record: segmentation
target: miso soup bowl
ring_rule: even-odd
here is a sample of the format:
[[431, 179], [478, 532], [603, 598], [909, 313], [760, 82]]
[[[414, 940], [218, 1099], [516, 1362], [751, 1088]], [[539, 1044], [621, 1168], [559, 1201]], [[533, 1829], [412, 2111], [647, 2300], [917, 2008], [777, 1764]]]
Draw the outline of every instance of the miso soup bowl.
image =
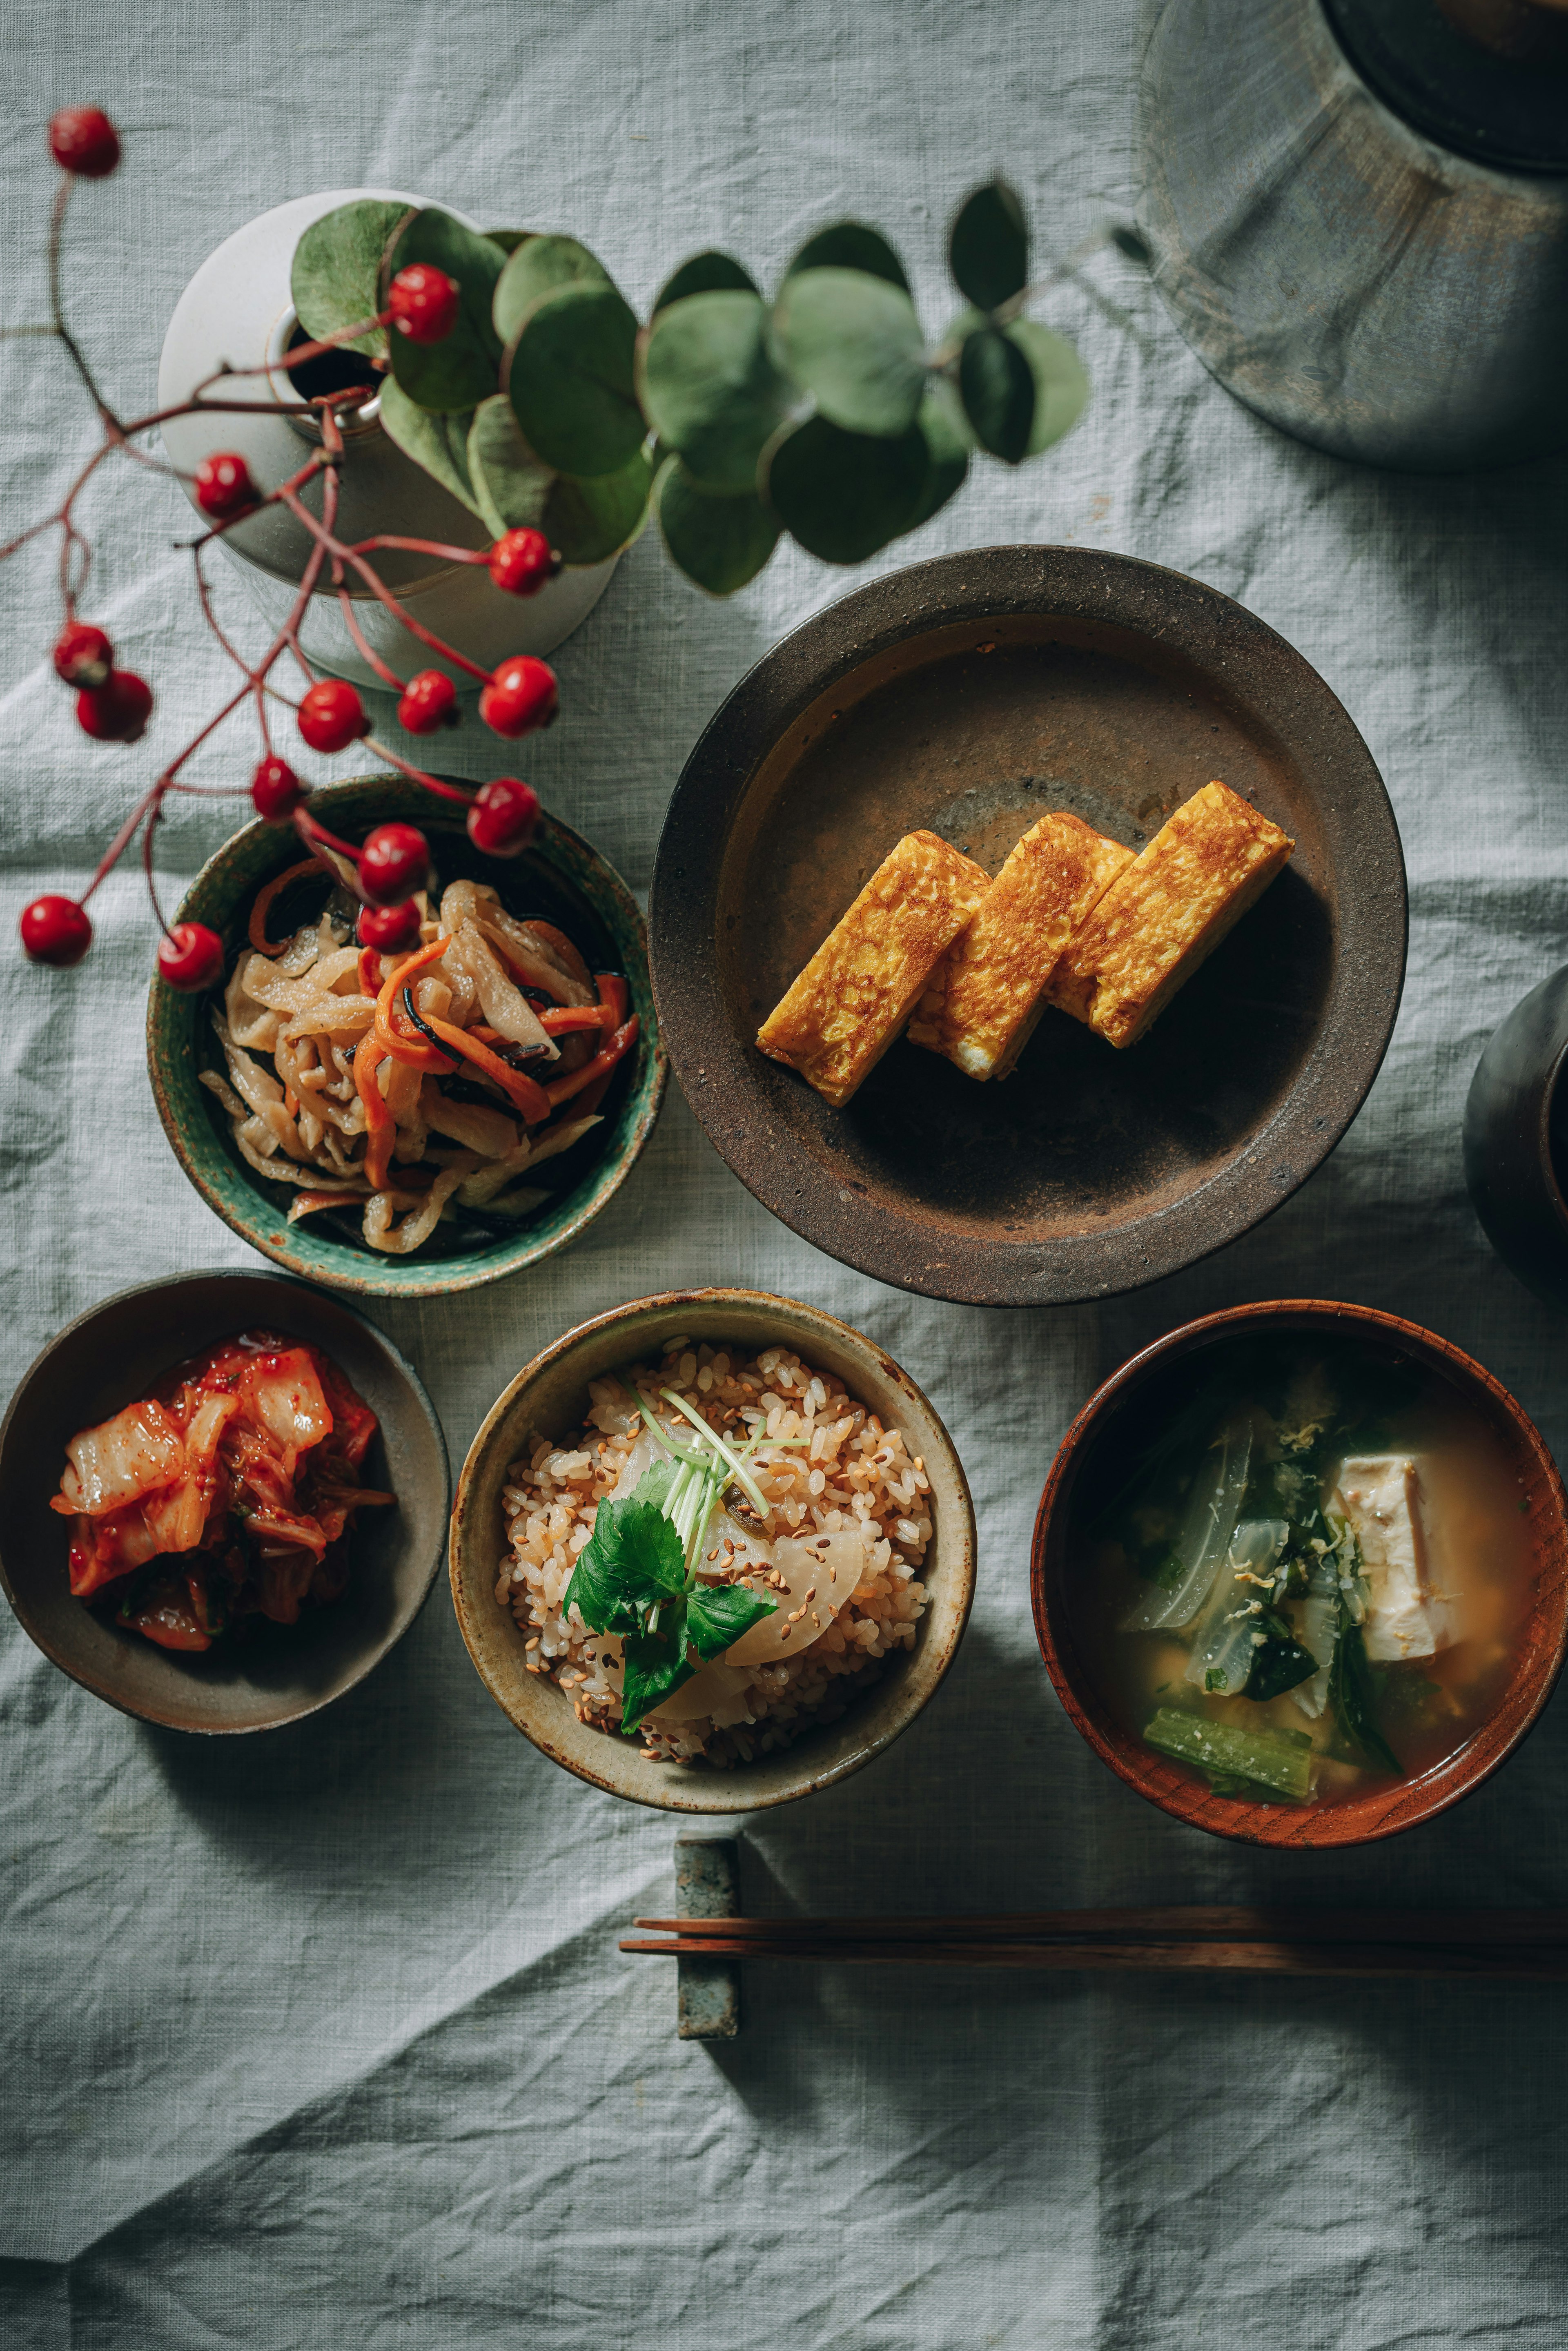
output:
[[[975, 1520], [967, 1482], [950, 1437], [919, 1386], [874, 1342], [813, 1306], [747, 1289], [716, 1289], [661, 1294], [621, 1306], [567, 1333], [525, 1367], [501, 1395], [474, 1440], [460, 1477], [451, 1531], [451, 1583], [459, 1627], [478, 1673], [512, 1724], [549, 1759], [605, 1792], [650, 1806], [685, 1813], [732, 1813], [783, 1804], [840, 1782], [874, 1759], [904, 1730], [934, 1696], [952, 1663], [969, 1615], [975, 1581]], [[637, 1740], [580, 1721], [565, 1692], [545, 1675], [530, 1673], [523, 1631], [495, 1593], [499, 1569], [508, 1549], [502, 1499], [509, 1466], [540, 1436], [559, 1439], [583, 1422], [590, 1382], [632, 1363], [658, 1357], [677, 1334], [697, 1343], [737, 1344], [748, 1355], [778, 1343], [838, 1374], [851, 1395], [904, 1434], [929, 1476], [933, 1534], [920, 1574], [928, 1598], [914, 1647], [889, 1660], [881, 1677], [852, 1696], [838, 1719], [809, 1729], [785, 1750], [723, 1769], [652, 1761]]]
[[[1483, 1367], [1452, 1343], [1394, 1314], [1360, 1305], [1301, 1300], [1242, 1305], [1186, 1323], [1140, 1351], [1098, 1389], [1073, 1421], [1052, 1464], [1037, 1515], [1032, 1548], [1031, 1593], [1037, 1635], [1048, 1670], [1069, 1718], [1103, 1761], [1138, 1793], [1176, 1819], [1221, 1836], [1271, 1847], [1317, 1850], [1373, 1843], [1436, 1818], [1485, 1781], [1521, 1742], [1552, 1694], [1568, 1643], [1568, 1503], [1562, 1478], [1542, 1437], [1518, 1403]], [[1218, 1343], [1270, 1331], [1364, 1337], [1448, 1381], [1497, 1434], [1515, 1476], [1533, 1540], [1534, 1588], [1511, 1682], [1495, 1710], [1451, 1758], [1408, 1782], [1334, 1805], [1305, 1806], [1243, 1802], [1212, 1793], [1134, 1737], [1108, 1710], [1080, 1644], [1072, 1599], [1074, 1499], [1094, 1447], [1130, 1424], [1152, 1381]]]

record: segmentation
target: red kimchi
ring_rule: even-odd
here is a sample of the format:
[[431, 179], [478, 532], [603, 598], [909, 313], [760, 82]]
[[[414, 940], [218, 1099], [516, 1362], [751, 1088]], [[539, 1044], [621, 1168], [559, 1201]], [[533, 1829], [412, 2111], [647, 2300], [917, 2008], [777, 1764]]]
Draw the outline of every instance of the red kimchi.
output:
[[379, 1423], [337, 1366], [319, 1350], [262, 1331], [229, 1339], [172, 1370], [147, 1396], [72, 1438], [54, 1510], [73, 1519], [69, 1589], [79, 1599], [113, 1601], [118, 1623], [168, 1648], [203, 1651], [233, 1623], [259, 1616], [292, 1625], [305, 1604], [336, 1600], [348, 1582], [345, 1538], [356, 1510], [395, 1499], [361, 1485], [361, 1466]]

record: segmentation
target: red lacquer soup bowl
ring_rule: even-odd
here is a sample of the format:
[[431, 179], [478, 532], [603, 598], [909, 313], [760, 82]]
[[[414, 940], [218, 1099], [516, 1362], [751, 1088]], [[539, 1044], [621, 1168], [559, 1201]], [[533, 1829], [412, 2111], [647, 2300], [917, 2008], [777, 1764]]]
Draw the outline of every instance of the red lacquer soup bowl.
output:
[[[1519, 1404], [1485, 1369], [1452, 1343], [1395, 1315], [1363, 1306], [1316, 1301], [1284, 1301], [1235, 1307], [1183, 1325], [1134, 1355], [1096, 1391], [1071, 1425], [1053, 1463], [1037, 1514], [1031, 1561], [1032, 1604], [1041, 1653], [1068, 1717], [1102, 1760], [1136, 1792], [1176, 1819], [1222, 1836], [1273, 1847], [1323, 1848], [1371, 1843], [1435, 1818], [1477, 1787], [1513, 1752], [1543, 1708], [1562, 1667], [1568, 1634], [1568, 1504], [1562, 1478], [1543, 1440]], [[1529, 1587], [1510, 1644], [1512, 1655], [1495, 1700], [1456, 1751], [1416, 1776], [1336, 1802], [1304, 1804], [1245, 1801], [1211, 1792], [1207, 1782], [1145, 1745], [1109, 1706], [1082, 1635], [1077, 1579], [1086, 1572], [1076, 1524], [1091, 1503], [1105, 1444], [1139, 1442], [1163, 1392], [1181, 1396], [1207, 1366], [1202, 1358], [1226, 1343], [1277, 1333], [1297, 1342], [1313, 1335], [1363, 1341], [1381, 1357], [1400, 1356], [1417, 1372], [1447, 1382], [1497, 1440], [1527, 1536]]]

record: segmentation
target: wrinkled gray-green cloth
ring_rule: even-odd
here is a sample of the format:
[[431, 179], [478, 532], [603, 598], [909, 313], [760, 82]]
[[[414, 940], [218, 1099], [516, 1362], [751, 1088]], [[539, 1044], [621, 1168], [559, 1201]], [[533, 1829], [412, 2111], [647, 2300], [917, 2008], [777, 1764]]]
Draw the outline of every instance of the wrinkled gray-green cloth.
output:
[[[1563, 2341], [1568, 2032], [1556, 1990], [752, 1969], [744, 2036], [722, 2051], [677, 2042], [670, 1973], [614, 1950], [626, 1920], [671, 1899], [673, 1823], [579, 1785], [517, 1737], [473, 1674], [441, 1587], [411, 1635], [365, 1687], [290, 1733], [204, 1744], [141, 1728], [96, 1703], [0, 1624], [4, 1902], [0, 2337], [9, 2351], [676, 2346], [686, 2351], [1556, 2351]], [[1445, 1821], [1358, 1856], [1266, 1858], [1177, 1827], [1103, 1771], [1058, 1710], [1029, 1623], [1027, 1536], [1053, 1446], [1098, 1375], [1179, 1318], [1236, 1300], [1305, 1292], [1406, 1311], [1478, 1353], [1562, 1441], [1563, 1332], [1488, 1253], [1462, 1189], [1458, 1125], [1477, 1053], [1509, 1006], [1561, 961], [1568, 816], [1562, 467], [1466, 482], [1374, 477], [1280, 439], [1207, 380], [1130, 265], [1102, 252], [1049, 313], [1080, 338], [1096, 385], [1092, 413], [1055, 456], [1014, 475], [996, 466], [883, 565], [1001, 539], [1057, 540], [1151, 557], [1239, 597], [1315, 663], [1364, 730], [1394, 796], [1412, 884], [1410, 978], [1392, 1051], [1367, 1108], [1331, 1164], [1252, 1238], [1162, 1287], [1077, 1311], [994, 1314], [909, 1298], [845, 1271], [775, 1225], [727, 1174], [676, 1096], [633, 1178], [576, 1248], [517, 1280], [459, 1300], [376, 1310], [424, 1374], [458, 1459], [491, 1399], [532, 1350], [588, 1314], [666, 1285], [736, 1281], [808, 1298], [875, 1334], [930, 1391], [968, 1466], [980, 1519], [978, 1600], [952, 1677], [910, 1735], [860, 1777], [747, 1830], [747, 1900], [817, 1911], [1257, 1898], [1562, 1903], [1568, 1721], [1560, 1700], [1506, 1771]], [[717, 241], [767, 276], [814, 225], [852, 212], [890, 231], [936, 327], [943, 224], [965, 188], [998, 165], [1023, 189], [1042, 241], [1063, 252], [1133, 193], [1134, 0], [1087, 10], [1061, 0], [569, 0], [223, 8], [207, 0], [19, 0], [6, 24], [5, 313], [38, 316], [50, 176], [40, 125], [65, 100], [102, 99], [126, 131], [125, 169], [72, 207], [71, 309], [117, 400], [149, 408], [163, 323], [184, 279], [222, 235], [283, 197], [361, 179], [588, 238], [643, 308], [674, 260]], [[93, 959], [72, 977], [31, 972], [0, 939], [5, 1382], [72, 1313], [134, 1279], [252, 1259], [182, 1180], [153, 1115], [141, 1044], [151, 926], [131, 875], [101, 893]], [[178, 494], [126, 465], [107, 469], [85, 512], [100, 552], [89, 606], [159, 695], [154, 729], [135, 753], [86, 745], [50, 673], [52, 556], [40, 548], [0, 571], [5, 941], [26, 896], [82, 881], [140, 780], [214, 705], [223, 672], [190, 602]], [[664, 800], [701, 726], [739, 674], [783, 632], [856, 583], [786, 551], [745, 595], [715, 605], [676, 578], [647, 538], [559, 661], [566, 716], [526, 761], [546, 799], [645, 891]], [[57, 354], [1, 347], [5, 531], [57, 496], [91, 425]], [[173, 808], [158, 852], [172, 895], [235, 819], [222, 801]], [[214, 744], [196, 775], [232, 784], [254, 756], [244, 736]], [[472, 726], [442, 756], [490, 771]]]

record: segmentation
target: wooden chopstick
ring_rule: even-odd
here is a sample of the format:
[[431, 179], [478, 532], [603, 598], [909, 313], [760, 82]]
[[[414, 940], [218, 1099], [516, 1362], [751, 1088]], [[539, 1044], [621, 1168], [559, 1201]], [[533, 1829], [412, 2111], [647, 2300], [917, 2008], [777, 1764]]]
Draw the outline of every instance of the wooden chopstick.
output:
[[1295, 1975], [1416, 1978], [1482, 1977], [1552, 1980], [1568, 1978], [1568, 1913], [1557, 1911], [1401, 1911], [1179, 1906], [1163, 1908], [920, 1917], [637, 1919], [635, 1925], [673, 1936], [673, 1940], [623, 1938], [619, 1949], [636, 1955], [1102, 1971], [1228, 1970]]
[[1456, 1946], [1190, 1940], [1171, 1941], [946, 1942], [812, 1941], [803, 1938], [778, 1942], [717, 1938], [654, 1941], [627, 1938], [618, 1947], [627, 1953], [682, 1958], [696, 1957], [866, 1964], [923, 1965], [1092, 1971], [1229, 1970], [1309, 1977], [1478, 1978], [1552, 1980], [1568, 1980], [1568, 1948], [1542, 1946], [1511, 1949], [1479, 1944]]
[[899, 1917], [636, 1917], [637, 1928], [698, 1938], [720, 1936], [749, 1941], [1045, 1942], [1138, 1938], [1312, 1941], [1408, 1944], [1568, 1946], [1568, 1911], [1542, 1908], [1446, 1910], [1284, 1907], [1243, 1906], [1169, 1906], [1145, 1908], [1108, 1908], [1030, 1913]]

